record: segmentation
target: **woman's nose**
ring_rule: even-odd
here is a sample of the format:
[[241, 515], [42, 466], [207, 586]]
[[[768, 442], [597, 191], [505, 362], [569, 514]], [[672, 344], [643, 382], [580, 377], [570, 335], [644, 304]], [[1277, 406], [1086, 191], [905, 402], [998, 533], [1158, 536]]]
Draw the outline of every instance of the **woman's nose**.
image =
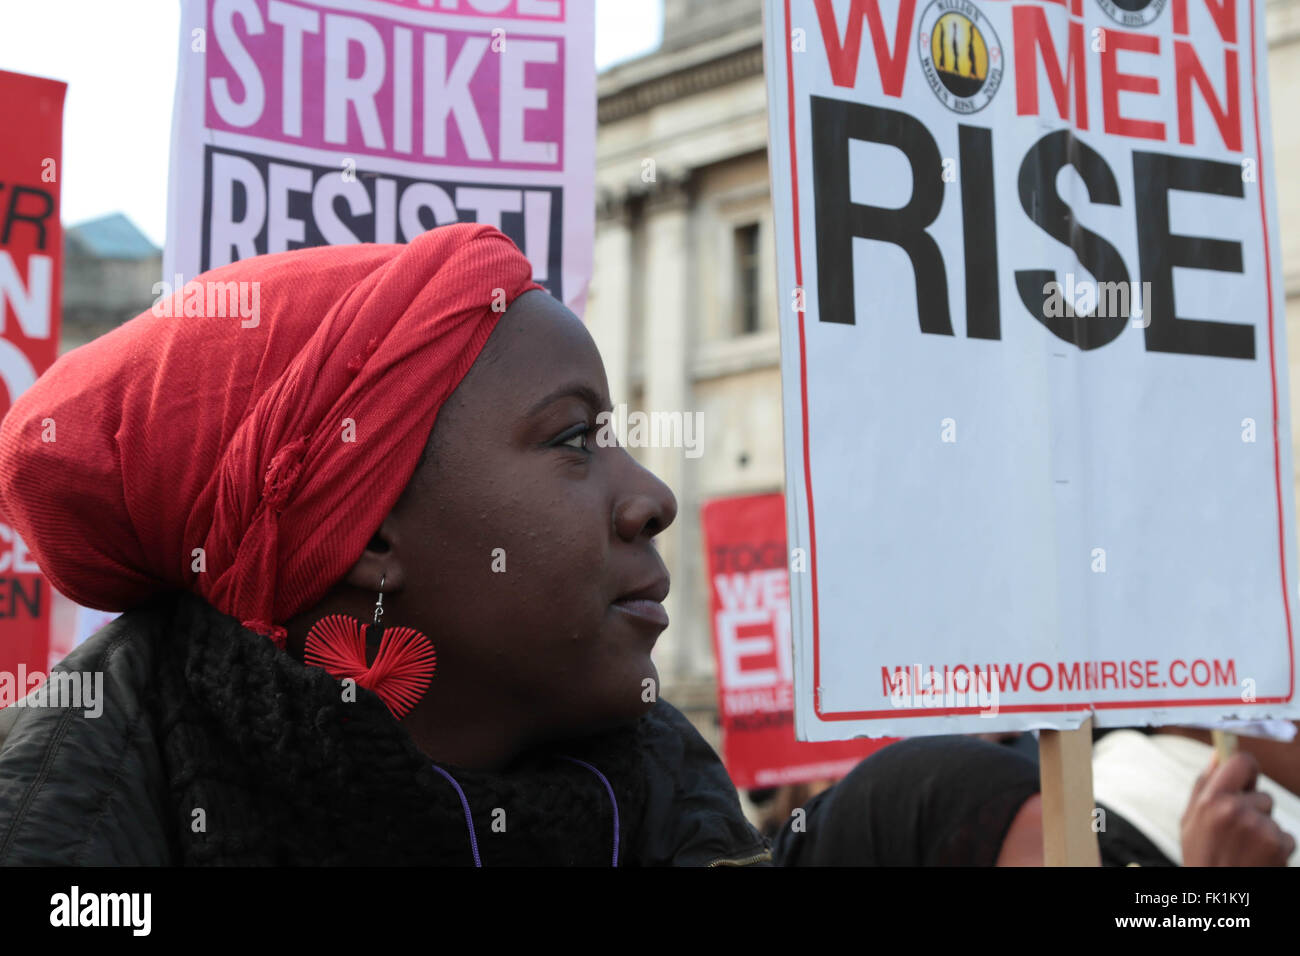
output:
[[621, 449], [627, 464], [626, 491], [617, 498], [614, 513], [615, 530], [619, 537], [630, 542], [643, 535], [651, 539], [672, 524], [677, 514], [677, 503], [674, 495], [667, 485], [634, 459], [625, 449]]

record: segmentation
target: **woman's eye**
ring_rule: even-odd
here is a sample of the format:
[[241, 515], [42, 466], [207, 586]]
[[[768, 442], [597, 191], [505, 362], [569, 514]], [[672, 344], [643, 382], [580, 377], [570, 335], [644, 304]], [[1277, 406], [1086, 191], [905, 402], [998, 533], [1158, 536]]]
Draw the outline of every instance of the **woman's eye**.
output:
[[557, 440], [557, 445], [563, 447], [568, 447], [580, 450], [588, 450], [587, 445], [587, 439], [589, 432], [588, 428], [584, 425], [577, 429], [571, 431]]

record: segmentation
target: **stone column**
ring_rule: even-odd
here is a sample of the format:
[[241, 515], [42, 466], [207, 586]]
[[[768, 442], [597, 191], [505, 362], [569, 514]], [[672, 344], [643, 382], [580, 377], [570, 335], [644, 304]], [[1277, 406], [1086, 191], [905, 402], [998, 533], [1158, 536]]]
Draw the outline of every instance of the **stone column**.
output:
[[585, 320], [602, 356], [608, 379], [611, 401], [616, 406], [630, 398], [629, 368], [632, 303], [632, 235], [626, 195], [602, 190], [597, 201], [593, 275]]
[[[693, 411], [688, 367], [692, 344], [692, 320], [695, 313], [692, 224], [692, 194], [689, 173], [672, 173], [662, 169], [645, 202], [645, 254], [643, 346], [644, 400], [642, 411], [686, 414]], [[692, 617], [698, 560], [691, 560], [700, 546], [698, 510], [682, 447], [653, 447], [635, 450], [640, 460], [673, 490], [678, 502], [678, 520], [656, 539], [673, 581], [666, 607], [672, 623], [659, 642], [655, 656], [663, 684], [672, 685], [689, 679], [695, 669], [693, 660], [700, 623]]]

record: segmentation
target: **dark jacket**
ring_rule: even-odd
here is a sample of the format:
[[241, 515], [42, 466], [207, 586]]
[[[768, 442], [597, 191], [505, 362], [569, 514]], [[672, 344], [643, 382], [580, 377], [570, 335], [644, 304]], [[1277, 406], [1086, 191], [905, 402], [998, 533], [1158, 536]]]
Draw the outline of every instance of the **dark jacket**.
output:
[[[0, 712], [0, 864], [115, 865], [174, 865], [187, 862], [293, 862], [297, 859], [258, 850], [277, 836], [247, 823], [265, 820], [265, 809], [290, 793], [302, 802], [289, 817], [295, 821], [326, 805], [342, 805], [339, 785], [326, 786], [331, 765], [353, 758], [347, 746], [363, 730], [399, 742], [383, 753], [420, 758], [406, 732], [393, 722], [375, 696], [363, 690], [340, 731], [329, 719], [337, 703], [337, 683], [320, 669], [304, 667], [193, 596], [181, 595], [123, 615], [76, 649], [54, 670], [103, 674], [102, 714], [89, 718], [79, 706], [12, 707]], [[769, 863], [769, 846], [743, 816], [734, 787], [713, 750], [677, 710], [661, 699], [634, 729], [639, 768], [635, 799], [626, 801], [622, 829], [624, 865], [740, 865]], [[237, 677], [205, 698], [201, 692], [204, 659], [209, 676], [248, 666], [250, 654], [288, 675], [259, 699]], [[358, 796], [365, 813], [350, 804], [333, 819], [322, 814], [314, 842], [329, 841], [355, 818], [375, 815], [374, 794], [414, 788], [408, 783]], [[226, 842], [220, 849], [191, 838], [197, 805]], [[279, 791], [259, 760], [258, 745], [288, 765]], [[341, 835], [332, 862], [385, 862], [384, 850], [358, 860]], [[479, 845], [491, 843], [488, 796], [474, 814]], [[203, 758], [220, 767], [219, 781], [201, 791]], [[422, 828], [406, 811], [425, 804], [408, 802], [387, 821]], [[208, 720], [205, 709], [227, 708], [246, 724]], [[319, 735], [325, 768], [300, 758], [315, 747]], [[463, 815], [448, 846], [467, 846]], [[230, 741], [215, 739], [232, 726], [254, 728]], [[350, 766], [344, 783], [371, 776]], [[552, 794], [553, 802], [522, 800], [562, 808], [566, 796]], [[410, 766], [403, 766], [394, 780], [413, 780]], [[239, 645], [243, 659], [229, 658], [226, 645]], [[244, 817], [227, 805], [248, 799]], [[604, 801], [604, 790], [575, 766]], [[278, 710], [244, 713], [263, 702]]]

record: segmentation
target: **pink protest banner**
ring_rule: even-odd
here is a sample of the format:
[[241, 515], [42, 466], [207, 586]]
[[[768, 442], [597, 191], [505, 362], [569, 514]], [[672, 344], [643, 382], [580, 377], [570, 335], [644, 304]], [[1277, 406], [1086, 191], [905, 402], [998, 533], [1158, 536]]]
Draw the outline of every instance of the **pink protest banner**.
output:
[[185, 0], [173, 132], [168, 240], [161, 293], [166, 296], [199, 272], [255, 255], [320, 244], [404, 242], [435, 226], [463, 220], [489, 223], [505, 231], [534, 263], [534, 278], [576, 312], [584, 308], [592, 261], [595, 104], [593, 0], [327, 0]]

